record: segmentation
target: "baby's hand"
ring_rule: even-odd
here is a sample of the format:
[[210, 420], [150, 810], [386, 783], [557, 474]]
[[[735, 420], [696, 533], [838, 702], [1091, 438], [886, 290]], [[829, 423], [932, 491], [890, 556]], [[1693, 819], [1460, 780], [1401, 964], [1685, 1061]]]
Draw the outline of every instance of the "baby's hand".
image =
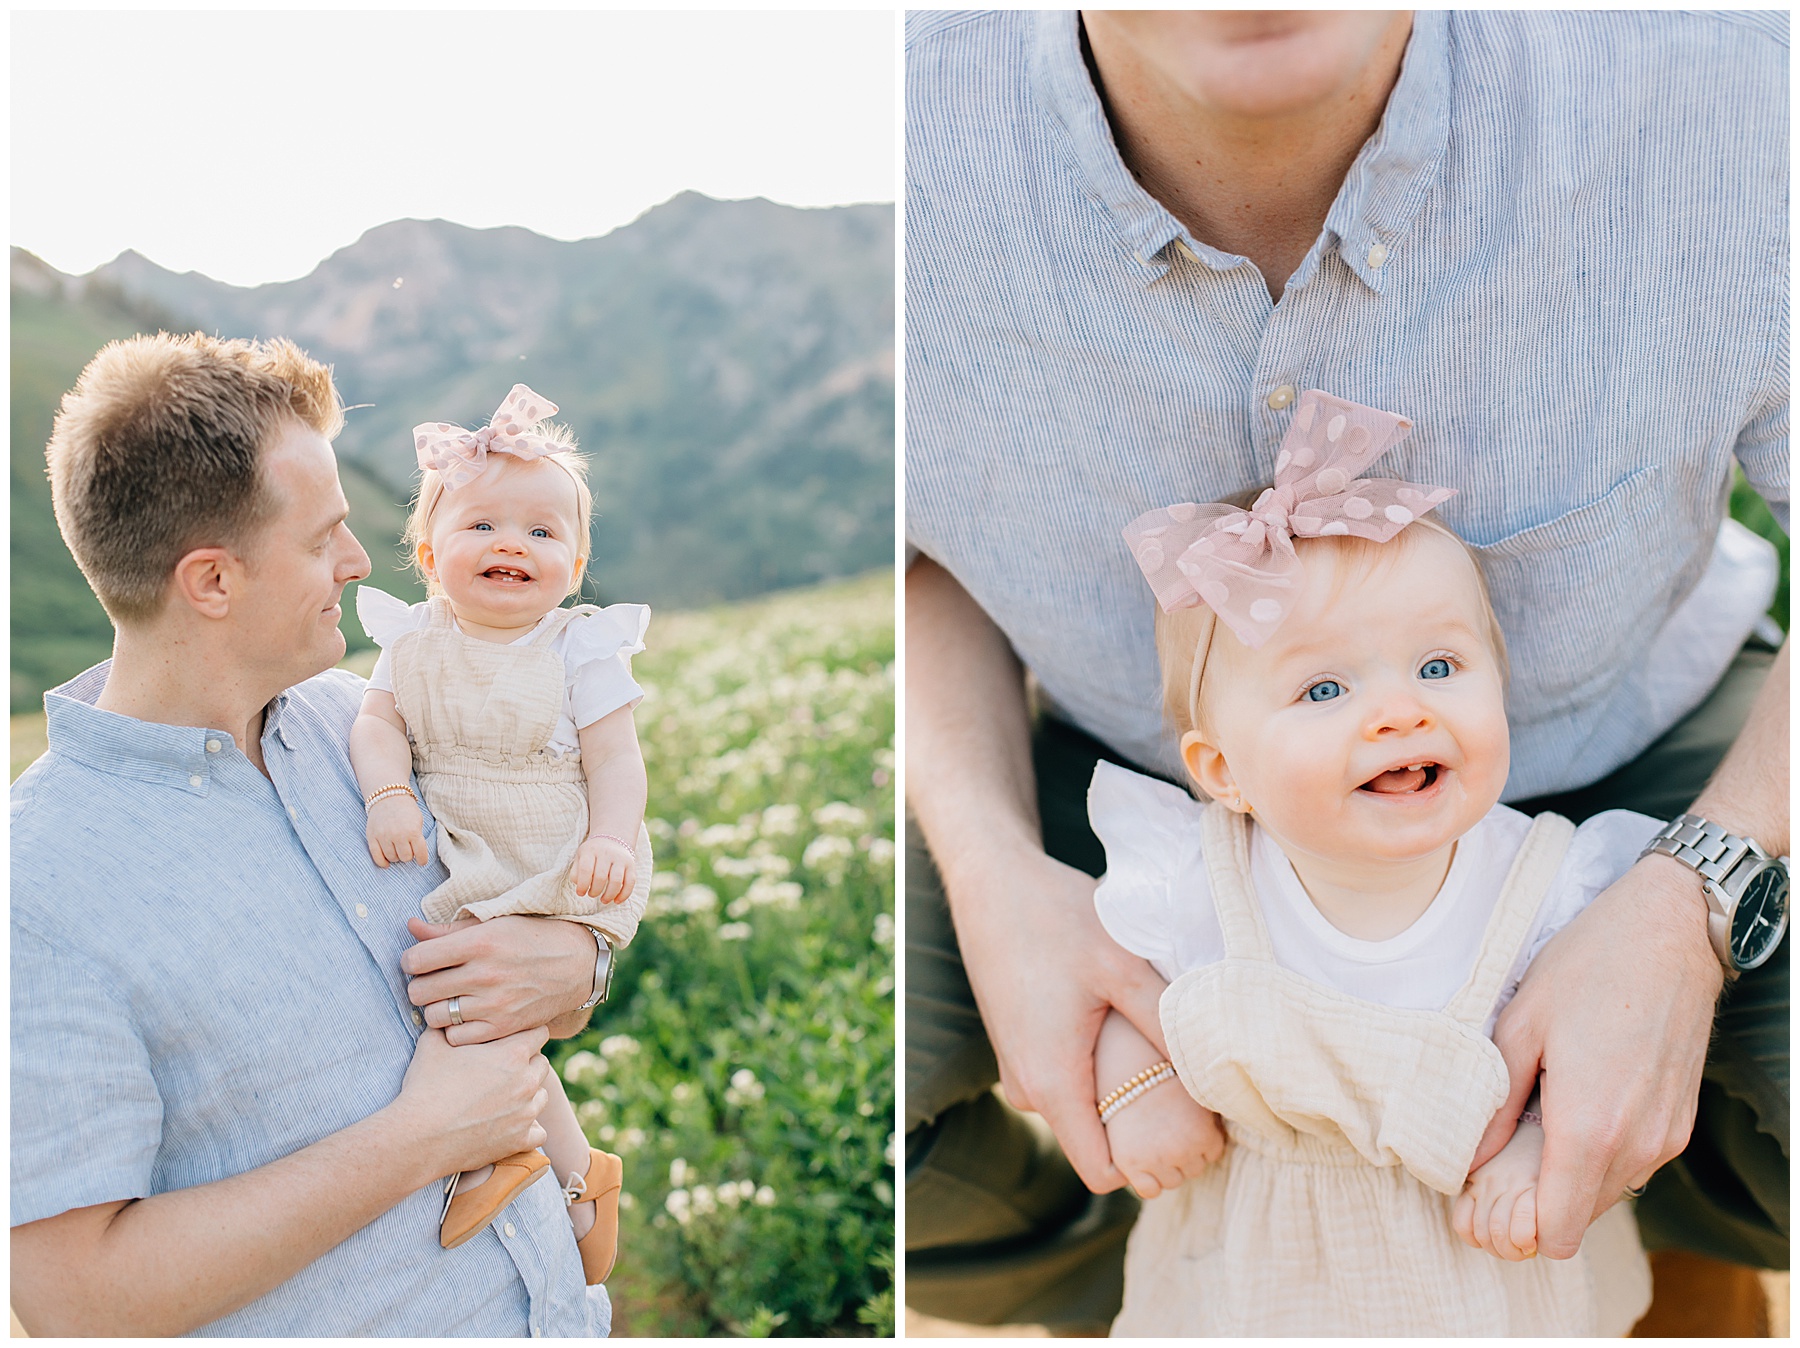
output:
[[578, 852], [574, 867], [575, 892], [585, 897], [596, 897], [602, 903], [623, 902], [631, 895], [635, 882], [635, 854], [613, 838], [591, 837], [584, 842]]
[[1536, 1192], [1543, 1148], [1543, 1128], [1536, 1122], [1521, 1121], [1506, 1146], [1470, 1176], [1463, 1193], [1457, 1198], [1452, 1214], [1453, 1231], [1468, 1245], [1485, 1250], [1507, 1261], [1521, 1261], [1537, 1254]]
[[394, 863], [411, 860], [420, 865], [427, 865], [428, 855], [422, 831], [422, 815], [419, 806], [410, 795], [397, 793], [377, 801], [368, 808], [366, 838], [372, 858], [378, 867], [385, 868]]
[[1106, 1125], [1112, 1160], [1141, 1198], [1150, 1199], [1195, 1177], [1223, 1154], [1226, 1139], [1217, 1115], [1194, 1100], [1177, 1080], [1159, 1085], [1118, 1112]]

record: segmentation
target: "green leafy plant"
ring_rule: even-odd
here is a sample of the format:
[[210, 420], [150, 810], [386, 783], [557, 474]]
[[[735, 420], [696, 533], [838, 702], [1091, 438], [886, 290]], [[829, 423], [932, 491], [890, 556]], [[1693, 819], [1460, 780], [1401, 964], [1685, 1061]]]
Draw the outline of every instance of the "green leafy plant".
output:
[[659, 623], [635, 669], [648, 694], [637, 715], [651, 782], [649, 820], [657, 858], [651, 913], [622, 960], [613, 998], [589, 1030], [554, 1053], [589, 1137], [626, 1159], [621, 1263], [610, 1281], [621, 1334], [864, 1335], [892, 1324], [894, 1171], [893, 984], [893, 577], [886, 574]]

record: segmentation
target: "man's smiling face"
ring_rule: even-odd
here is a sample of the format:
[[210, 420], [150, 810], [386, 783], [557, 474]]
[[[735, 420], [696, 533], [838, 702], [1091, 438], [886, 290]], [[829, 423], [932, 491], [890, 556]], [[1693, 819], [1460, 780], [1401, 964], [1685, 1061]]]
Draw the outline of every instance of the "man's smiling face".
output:
[[290, 419], [263, 452], [262, 471], [278, 504], [276, 513], [241, 554], [247, 585], [243, 598], [233, 604], [232, 617], [246, 663], [270, 672], [271, 686], [287, 688], [335, 665], [345, 655], [345, 640], [339, 628], [344, 586], [369, 574], [369, 557], [346, 525], [348, 509], [330, 443], [316, 431]]

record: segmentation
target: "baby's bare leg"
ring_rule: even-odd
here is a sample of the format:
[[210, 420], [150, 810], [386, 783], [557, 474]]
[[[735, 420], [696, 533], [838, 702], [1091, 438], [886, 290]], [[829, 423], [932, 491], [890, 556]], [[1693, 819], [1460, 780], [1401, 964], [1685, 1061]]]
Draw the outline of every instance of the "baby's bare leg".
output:
[[[542, 1149], [549, 1158], [559, 1186], [567, 1185], [571, 1175], [585, 1177], [590, 1165], [589, 1144], [559, 1079], [553, 1072], [545, 1084], [550, 1098], [538, 1120], [548, 1134]], [[594, 1223], [594, 1207], [592, 1202], [579, 1201], [569, 1209], [577, 1240], [585, 1235]]]

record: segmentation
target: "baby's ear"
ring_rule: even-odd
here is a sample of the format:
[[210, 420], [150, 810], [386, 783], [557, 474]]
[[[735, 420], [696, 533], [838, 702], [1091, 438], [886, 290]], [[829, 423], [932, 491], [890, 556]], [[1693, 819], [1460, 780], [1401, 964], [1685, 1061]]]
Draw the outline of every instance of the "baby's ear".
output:
[[417, 567], [431, 580], [436, 581], [434, 565], [435, 561], [434, 550], [428, 540], [420, 539], [415, 546], [415, 556]]
[[1209, 742], [1197, 731], [1190, 731], [1182, 736], [1180, 743], [1181, 757], [1191, 777], [1200, 790], [1213, 799], [1230, 805], [1241, 798], [1235, 779], [1221, 750]]

